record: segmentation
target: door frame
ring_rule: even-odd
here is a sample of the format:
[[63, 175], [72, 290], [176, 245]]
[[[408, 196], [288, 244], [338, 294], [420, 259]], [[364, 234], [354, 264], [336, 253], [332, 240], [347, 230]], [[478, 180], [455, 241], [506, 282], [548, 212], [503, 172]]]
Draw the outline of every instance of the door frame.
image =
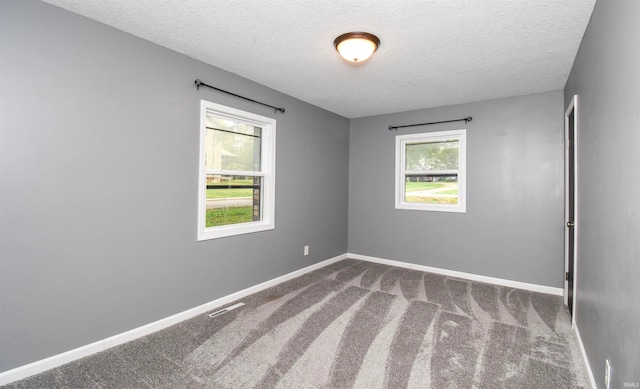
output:
[[[578, 95], [574, 95], [567, 108], [564, 115], [565, 128], [564, 132], [565, 140], [564, 156], [565, 162], [565, 215], [564, 219], [565, 251], [565, 275], [569, 270], [569, 229], [566, 225], [569, 221], [569, 118], [573, 110], [573, 120], [574, 142], [573, 146], [574, 150], [574, 159], [573, 163], [574, 169], [574, 225], [573, 270], [572, 327], [575, 327], [576, 310], [576, 294], [578, 282], [577, 278], [578, 250], [578, 233], [579, 225], [578, 221], [579, 217], [578, 212], [578, 153], [579, 147], [578, 137], [579, 133], [578, 114]], [[564, 301], [568, 306], [568, 282], [564, 276]]]

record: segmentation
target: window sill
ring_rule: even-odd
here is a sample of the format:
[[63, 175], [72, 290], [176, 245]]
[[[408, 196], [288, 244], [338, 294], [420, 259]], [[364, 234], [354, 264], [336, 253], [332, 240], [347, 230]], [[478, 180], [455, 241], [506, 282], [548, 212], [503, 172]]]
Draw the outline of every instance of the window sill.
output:
[[443, 212], [466, 213], [466, 206], [458, 204], [458, 205], [432, 204], [405, 203], [397, 203], [394, 209], [427, 211]]
[[212, 227], [201, 230], [199, 230], [197, 240], [202, 241], [239, 235], [271, 230], [275, 229], [275, 224], [262, 221], [260, 222], [254, 222], [216, 227]]

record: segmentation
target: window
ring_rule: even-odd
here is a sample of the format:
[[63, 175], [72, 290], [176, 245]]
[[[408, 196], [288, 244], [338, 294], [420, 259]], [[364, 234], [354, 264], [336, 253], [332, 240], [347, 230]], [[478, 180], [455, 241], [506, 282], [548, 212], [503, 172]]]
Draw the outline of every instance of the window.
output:
[[465, 186], [466, 156], [466, 130], [455, 130], [396, 136], [396, 186], [395, 205], [396, 209], [402, 209], [453, 212], [466, 212], [466, 191]]
[[202, 100], [201, 105], [200, 157], [198, 224], [198, 240], [204, 240], [274, 229], [275, 159], [275, 142], [276, 120]]

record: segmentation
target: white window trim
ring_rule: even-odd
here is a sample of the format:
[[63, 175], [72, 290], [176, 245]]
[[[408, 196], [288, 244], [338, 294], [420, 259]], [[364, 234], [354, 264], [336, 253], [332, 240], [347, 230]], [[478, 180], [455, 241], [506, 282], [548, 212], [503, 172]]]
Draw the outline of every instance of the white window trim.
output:
[[[455, 130], [405, 135], [396, 136], [395, 196], [395, 208], [398, 209], [466, 213], [466, 129]], [[405, 152], [407, 143], [424, 142], [446, 140], [457, 139], [459, 142], [459, 169], [451, 171], [431, 171], [437, 173], [458, 173], [458, 205], [446, 204], [409, 203], [404, 201], [405, 197], [405, 187], [404, 182], [406, 173], [412, 173], [412, 171], [405, 170]]]
[[[276, 119], [266, 117], [207, 101], [201, 99], [200, 122], [199, 168], [198, 218], [197, 240], [200, 241], [256, 232], [275, 229], [275, 189]], [[205, 118], [207, 111], [214, 112], [216, 116], [252, 125], [262, 127], [261, 142], [261, 170], [249, 172], [227, 171], [218, 171], [222, 174], [242, 175], [243, 172], [247, 175], [260, 176], [263, 180], [261, 189], [262, 201], [261, 208], [262, 220], [258, 221], [206, 228], [206, 179], [205, 152], [206, 122]]]

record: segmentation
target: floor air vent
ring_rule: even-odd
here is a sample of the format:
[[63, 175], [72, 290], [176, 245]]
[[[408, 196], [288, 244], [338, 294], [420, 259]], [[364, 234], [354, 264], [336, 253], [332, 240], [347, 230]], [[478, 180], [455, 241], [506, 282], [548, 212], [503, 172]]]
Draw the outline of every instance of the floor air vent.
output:
[[219, 316], [233, 310], [242, 306], [246, 304], [243, 303], [238, 303], [223, 309], [209, 314], [208, 316], [212, 318]]

